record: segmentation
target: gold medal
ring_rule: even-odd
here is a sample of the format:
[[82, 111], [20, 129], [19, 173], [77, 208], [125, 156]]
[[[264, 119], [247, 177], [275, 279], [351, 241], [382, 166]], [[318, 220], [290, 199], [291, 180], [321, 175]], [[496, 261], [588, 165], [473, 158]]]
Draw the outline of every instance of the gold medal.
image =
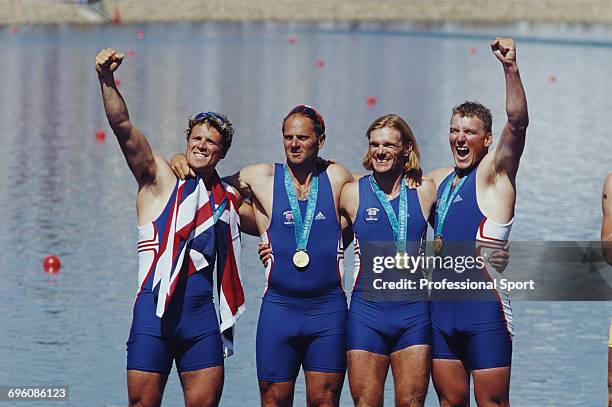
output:
[[435, 254], [440, 254], [442, 251], [443, 242], [442, 241], [442, 236], [438, 235], [434, 238], [433, 245], [433, 249]]
[[306, 251], [301, 250], [297, 250], [294, 255], [293, 258], [293, 262], [296, 267], [300, 269], [303, 269], [307, 267], [309, 263], [309, 257]]
[[397, 251], [395, 259], [396, 259], [396, 263], [395, 265], [399, 272], [407, 268], [407, 261], [403, 261], [406, 256], [407, 253], [402, 251]]

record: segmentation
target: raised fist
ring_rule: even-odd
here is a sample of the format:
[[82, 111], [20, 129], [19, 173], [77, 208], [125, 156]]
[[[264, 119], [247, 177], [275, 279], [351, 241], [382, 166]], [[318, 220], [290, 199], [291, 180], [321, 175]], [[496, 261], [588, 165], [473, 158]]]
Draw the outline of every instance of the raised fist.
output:
[[515, 43], [513, 39], [503, 38], [497, 38], [491, 42], [491, 48], [496, 57], [501, 61], [504, 65], [509, 64], [516, 62], [516, 50]]
[[96, 70], [99, 75], [107, 75], [113, 73], [121, 64], [123, 60], [124, 55], [110, 48], [107, 48], [100, 51], [96, 57]]

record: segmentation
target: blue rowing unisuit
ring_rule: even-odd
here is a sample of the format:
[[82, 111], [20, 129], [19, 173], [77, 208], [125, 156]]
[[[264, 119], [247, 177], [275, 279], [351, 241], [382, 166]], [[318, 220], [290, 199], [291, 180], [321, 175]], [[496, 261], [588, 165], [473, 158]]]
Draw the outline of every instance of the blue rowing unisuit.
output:
[[[433, 333], [433, 357], [439, 359], [455, 359], [464, 360], [471, 369], [479, 369], [506, 366], [511, 364], [512, 344], [510, 329], [511, 318], [509, 302], [494, 290], [469, 291], [452, 290], [454, 292], [432, 290], [431, 296], [432, 302], [431, 306]], [[477, 240], [489, 246], [502, 244], [508, 237], [511, 224], [500, 225], [487, 219], [480, 209], [477, 201], [476, 188], [477, 167], [464, 176], [465, 181], [449, 209], [442, 234], [444, 246], [441, 256], [470, 256], [475, 257], [481, 255], [481, 248]], [[486, 268], [472, 267], [460, 273], [450, 270], [434, 270], [432, 277], [433, 281], [441, 281], [445, 279], [452, 281], [491, 281], [491, 272]], [[454, 181], [455, 173], [451, 172], [438, 187], [438, 200], [447, 184]], [[486, 233], [490, 229], [495, 233]]]
[[[285, 188], [283, 164], [275, 164], [272, 214], [266, 235], [273, 252], [273, 258], [266, 270], [266, 289], [261, 307], [257, 331], [256, 352], [258, 380], [282, 382], [294, 379], [302, 365], [305, 371], [329, 372], [344, 372], [346, 365], [345, 347], [346, 335], [346, 298], [342, 285], [342, 273], [340, 261], [343, 257], [340, 226], [338, 222], [331, 184], [327, 172], [319, 169], [319, 188], [310, 235], [306, 249], [311, 261], [305, 270], [295, 268], [292, 260], [296, 247], [293, 217]], [[300, 210], [304, 217], [307, 201], [299, 201]]]
[[[398, 282], [402, 279], [408, 279], [417, 283], [423, 276], [420, 272], [408, 273], [390, 269], [378, 274], [373, 272], [373, 256], [394, 256], [396, 252], [393, 231], [387, 215], [371, 186], [368, 175], [359, 179], [359, 204], [353, 227], [358, 248], [357, 259], [356, 279], [351, 299], [348, 323], [348, 350], [363, 350], [386, 355], [413, 345], [431, 344], [431, 329], [429, 305], [426, 292], [418, 289], [390, 290], [379, 292], [372, 287], [373, 279], [380, 278], [388, 282]], [[425, 235], [427, 227], [427, 222], [423, 215], [416, 189], [407, 189], [408, 214], [407, 218], [406, 253], [411, 256], [418, 256], [421, 242]], [[399, 196], [389, 202], [399, 218]]]
[[[306, 250], [310, 258], [310, 263], [305, 271], [295, 267], [291, 259], [297, 248], [294, 232], [294, 223], [290, 204], [284, 187], [284, 170], [282, 164], [276, 164], [274, 179], [274, 189], [272, 215], [267, 233], [268, 240], [273, 250], [274, 258], [267, 280], [267, 290], [266, 295], [274, 295], [291, 298], [311, 298], [329, 294], [344, 295], [341, 278], [341, 271], [338, 265], [338, 256], [341, 233], [338, 221], [330, 182], [326, 172], [321, 172], [319, 176], [319, 189], [317, 202], [315, 207], [314, 216]], [[307, 200], [298, 201], [303, 217], [305, 213]]]
[[[150, 270], [146, 276], [142, 276], [143, 280], [134, 305], [132, 326], [127, 344], [127, 368], [136, 370], [166, 374], [170, 372], [173, 360], [176, 360], [178, 372], [190, 371], [223, 364], [223, 352], [221, 336], [213, 300], [212, 283], [215, 264], [212, 260], [207, 267], [188, 276], [187, 270], [182, 269], [174, 294], [162, 318], [156, 315], [159, 285], [153, 290], [153, 271], [156, 265], [156, 259], [165, 238], [175, 238], [166, 232], [177, 192], [178, 181], [173, 192], [160, 216], [150, 224], [139, 226], [139, 263], [151, 263]], [[220, 221], [215, 227], [215, 233], [229, 233], [229, 226]], [[185, 181], [184, 188], [188, 190], [196, 187], [198, 179], [193, 178]], [[212, 240], [206, 244], [214, 244]]]

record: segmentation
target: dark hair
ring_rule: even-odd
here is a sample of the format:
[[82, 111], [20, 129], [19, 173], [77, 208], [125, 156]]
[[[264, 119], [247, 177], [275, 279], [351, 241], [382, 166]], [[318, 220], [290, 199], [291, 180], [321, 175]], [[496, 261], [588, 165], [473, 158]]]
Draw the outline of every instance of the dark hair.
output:
[[490, 133], [492, 128], [492, 122], [493, 116], [489, 109], [483, 105], [477, 102], [466, 101], [454, 107], [452, 111], [452, 115], [451, 120], [455, 115], [459, 115], [461, 117], [469, 117], [467, 118], [475, 117], [479, 118], [484, 124], [484, 129], [485, 133]]
[[226, 116], [215, 112], [208, 112], [206, 113], [200, 113], [194, 116], [188, 118], [188, 127], [185, 131], [187, 140], [189, 138], [193, 129], [196, 125], [205, 124], [210, 127], [212, 127], [218, 131], [222, 137], [222, 151], [224, 156], [231, 146], [234, 133], [234, 129], [232, 124]]
[[295, 114], [299, 114], [304, 116], [308, 118], [312, 121], [314, 130], [318, 137], [325, 134], [325, 124], [322, 116], [317, 110], [312, 107], [308, 105], [302, 104], [303, 105], [298, 105], [291, 109], [284, 119], [282, 125], [281, 131], [284, 132], [284, 128], [285, 124], [289, 117]]

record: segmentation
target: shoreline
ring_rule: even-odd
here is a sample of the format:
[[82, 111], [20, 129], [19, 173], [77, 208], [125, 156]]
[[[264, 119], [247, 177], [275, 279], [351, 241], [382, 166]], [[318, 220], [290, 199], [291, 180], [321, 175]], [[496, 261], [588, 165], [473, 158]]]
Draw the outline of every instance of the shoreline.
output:
[[87, 4], [82, 0], [0, 0], [0, 26], [30, 25], [136, 23], [154, 22], [199, 21], [239, 22], [256, 21], [315, 23], [322, 22], [357, 23], [361, 22], [470, 23], [514, 23], [518, 22], [541, 23], [612, 24], [612, 8], [608, 0], [406, 0], [383, 0], [376, 2], [365, 0], [310, 0], [303, 2], [288, 0], [260, 0], [256, 2], [245, 0], [209, 0], [205, 2], [193, 0], [100, 0]]

